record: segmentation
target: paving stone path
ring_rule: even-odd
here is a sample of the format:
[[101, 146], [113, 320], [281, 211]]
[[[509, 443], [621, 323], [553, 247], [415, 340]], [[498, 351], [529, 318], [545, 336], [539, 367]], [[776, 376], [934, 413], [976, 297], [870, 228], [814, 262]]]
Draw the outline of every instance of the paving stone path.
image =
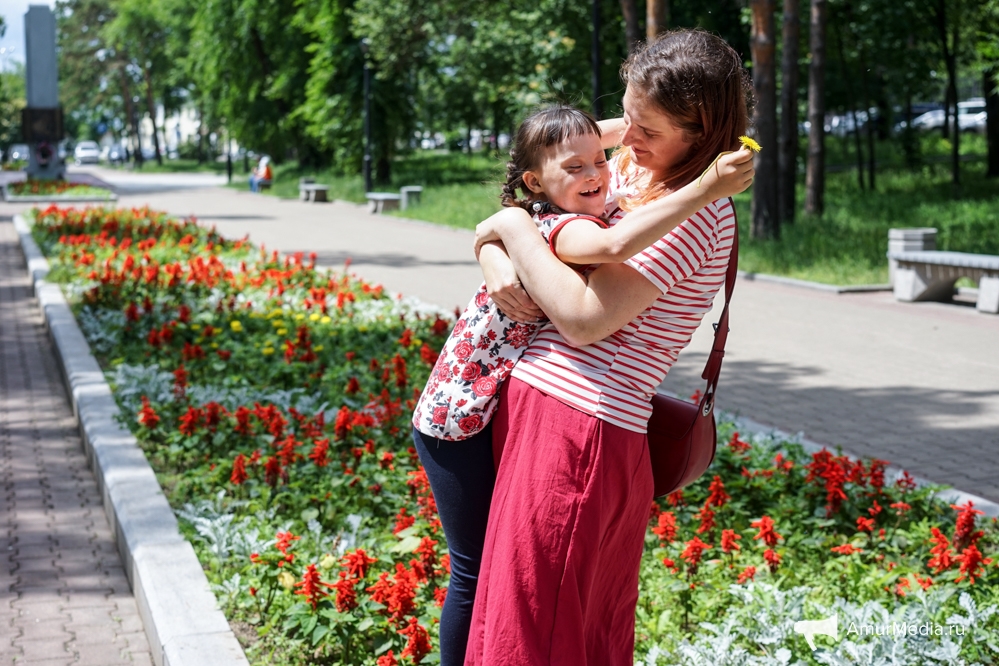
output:
[[41, 313], [30, 293], [28, 276], [10, 217], [0, 218], [0, 665], [25, 664], [51, 666], [73, 664], [103, 666], [152, 663], [147, 639], [102, 506], [100, 494], [87, 462], [50, 343], [42, 327]]

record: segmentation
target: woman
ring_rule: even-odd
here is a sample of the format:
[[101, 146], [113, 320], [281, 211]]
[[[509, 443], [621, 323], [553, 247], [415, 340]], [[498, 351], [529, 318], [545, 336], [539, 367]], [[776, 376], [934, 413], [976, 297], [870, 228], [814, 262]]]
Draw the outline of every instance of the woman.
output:
[[[653, 486], [645, 431], [652, 395], [705, 314], [722, 283], [734, 234], [734, 211], [729, 199], [708, 205], [649, 248], [622, 264], [602, 264], [585, 278], [554, 257], [523, 210], [505, 209], [482, 224], [476, 240], [501, 239], [482, 246], [480, 258], [493, 298], [509, 316], [527, 319], [538, 315], [526, 292], [550, 319], [514, 369], [493, 422], [494, 455], [499, 458], [465, 666], [559, 664], [629, 665], [633, 662], [634, 614], [638, 593], [638, 573]], [[696, 179], [720, 151], [734, 150], [747, 125], [748, 80], [738, 55], [720, 39], [701, 30], [670, 32], [631, 56], [621, 71], [625, 80], [623, 149], [612, 164], [619, 188], [630, 195], [626, 209], [645, 205]]]

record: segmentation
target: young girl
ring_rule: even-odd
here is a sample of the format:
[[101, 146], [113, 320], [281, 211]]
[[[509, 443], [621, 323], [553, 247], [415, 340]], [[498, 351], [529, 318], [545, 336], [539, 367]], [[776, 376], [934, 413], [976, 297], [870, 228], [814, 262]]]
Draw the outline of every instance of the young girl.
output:
[[[414, 441], [432, 488], [448, 544], [451, 561], [451, 581], [440, 621], [441, 663], [446, 666], [463, 663], [495, 472], [489, 424], [498, 403], [500, 387], [540, 328], [540, 323], [516, 323], [499, 310], [489, 297], [483, 284], [455, 325], [413, 414]], [[751, 155], [745, 151], [723, 156], [699, 186], [693, 183], [662, 199], [651, 213], [630, 215], [627, 221], [608, 229], [601, 217], [618, 209], [598, 125], [587, 113], [565, 106], [557, 106], [536, 111], [518, 129], [502, 197], [503, 206], [521, 207], [531, 213], [538, 230], [558, 259], [585, 273], [592, 264], [624, 261], [653, 243], [705, 205], [744, 190], [752, 179]], [[527, 198], [517, 199], [520, 190]]]

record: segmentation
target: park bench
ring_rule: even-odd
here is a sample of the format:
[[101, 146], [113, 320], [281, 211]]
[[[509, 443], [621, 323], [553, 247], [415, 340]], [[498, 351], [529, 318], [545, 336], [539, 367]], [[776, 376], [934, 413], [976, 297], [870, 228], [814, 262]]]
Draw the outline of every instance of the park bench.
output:
[[314, 202], [328, 202], [328, 191], [330, 186], [312, 183], [299, 184], [299, 191], [300, 199], [304, 201]]
[[366, 195], [369, 207], [369, 212], [378, 214], [391, 210], [397, 210], [400, 208], [401, 194], [382, 192], [368, 192]]
[[897, 300], [909, 302], [935, 300], [949, 300], [953, 295], [956, 281], [963, 277], [978, 282], [978, 294], [976, 309], [986, 313], [999, 314], [999, 256], [943, 251], [927, 250], [923, 251], [889, 251], [887, 257], [895, 264], [893, 284], [894, 294]]
[[400, 189], [401, 201], [401, 210], [406, 210], [409, 206], [419, 204], [423, 188], [420, 186], [404, 186]]

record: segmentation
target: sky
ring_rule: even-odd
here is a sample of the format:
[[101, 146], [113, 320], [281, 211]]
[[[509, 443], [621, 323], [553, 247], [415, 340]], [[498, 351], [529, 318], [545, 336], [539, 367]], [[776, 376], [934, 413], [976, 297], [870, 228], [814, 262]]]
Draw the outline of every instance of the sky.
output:
[[0, 40], [0, 48], [14, 48], [13, 52], [8, 52], [0, 57], [0, 65], [5, 61], [10, 62], [16, 60], [23, 63], [25, 58], [24, 31], [24, 15], [27, 11], [29, 4], [48, 5], [54, 8], [55, 0], [0, 0], [0, 14], [3, 18], [6, 25], [5, 35]]

